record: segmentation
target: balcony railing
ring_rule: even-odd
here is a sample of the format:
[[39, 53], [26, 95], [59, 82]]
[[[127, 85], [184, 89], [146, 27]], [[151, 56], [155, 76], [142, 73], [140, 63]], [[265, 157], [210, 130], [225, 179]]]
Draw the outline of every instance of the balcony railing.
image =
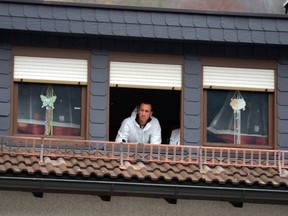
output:
[[140, 161], [144, 162], [177, 163], [185, 165], [194, 164], [198, 165], [201, 169], [203, 165], [216, 166], [233, 166], [269, 168], [278, 168], [280, 173], [283, 168], [288, 168], [288, 151], [238, 148], [222, 147], [191, 146], [159, 145], [148, 144], [124, 143], [104, 141], [86, 140], [64, 139], [32, 137], [6, 136], [0, 136], [0, 155], [7, 154], [34, 156], [39, 157], [39, 162], [43, 162], [44, 157], [55, 158], [80, 158], [118, 160], [122, 166], [124, 161], [136, 162]]

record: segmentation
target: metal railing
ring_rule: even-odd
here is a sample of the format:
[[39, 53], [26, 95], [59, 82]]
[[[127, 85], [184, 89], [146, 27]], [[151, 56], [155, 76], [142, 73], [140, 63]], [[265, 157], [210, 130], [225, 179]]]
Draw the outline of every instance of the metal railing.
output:
[[222, 147], [191, 146], [159, 145], [148, 144], [126, 143], [103, 141], [66, 139], [31, 137], [6, 136], [0, 136], [0, 154], [11, 154], [32, 156], [33, 155], [39, 157], [39, 162], [43, 162], [43, 157], [60, 158], [58, 157], [73, 158], [105, 159], [112, 160], [118, 160], [122, 166], [124, 161], [140, 161], [144, 162], [170, 163], [174, 163], [186, 165], [195, 164], [202, 168], [203, 165], [219, 166], [233, 166], [269, 168], [278, 168], [280, 173], [283, 168], [288, 168], [288, 151], [253, 149]]

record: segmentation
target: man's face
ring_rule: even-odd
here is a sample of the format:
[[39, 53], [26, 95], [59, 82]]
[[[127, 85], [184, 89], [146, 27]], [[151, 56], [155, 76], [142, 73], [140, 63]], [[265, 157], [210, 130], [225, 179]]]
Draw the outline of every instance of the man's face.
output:
[[139, 123], [143, 125], [144, 124], [146, 123], [150, 116], [152, 116], [153, 112], [151, 109], [152, 109], [151, 105], [147, 104], [141, 104], [138, 111], [139, 119]]

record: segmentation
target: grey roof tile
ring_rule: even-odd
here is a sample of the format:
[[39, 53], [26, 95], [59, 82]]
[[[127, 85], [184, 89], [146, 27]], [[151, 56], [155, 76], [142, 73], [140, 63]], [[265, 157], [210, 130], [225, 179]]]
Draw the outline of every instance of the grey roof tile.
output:
[[142, 11], [138, 12], [138, 22], [141, 24], [152, 24], [152, 20], [151, 13], [147, 12], [140, 12]]
[[43, 5], [39, 6], [38, 11], [39, 17], [41, 18], [52, 19], [53, 17], [53, 7], [51, 6], [41, 6]]
[[0, 20], [0, 28], [7, 29], [11, 29], [11, 28], [13, 29], [14, 28], [12, 22], [12, 17], [1, 17]]
[[251, 31], [247, 30], [239, 30], [237, 31], [238, 33], [238, 41], [241, 42], [246, 43], [250, 43], [252, 42]]
[[0, 102], [3, 102], [8, 103], [10, 100], [10, 88], [2, 88], [8, 85], [8, 83], [4, 83], [4, 81], [10, 81], [10, 77], [9, 77], [6, 75], [8, 78], [7, 78], [2, 81], [3, 76], [5, 77], [4, 75], [0, 75], [1, 78], [0, 83], [1, 88], [0, 89], [0, 93], [1, 97], [0, 98]]
[[51, 31], [51, 32], [55, 31], [55, 21], [51, 19], [41, 19], [41, 24], [40, 22], [41, 30], [44, 31]]
[[196, 28], [187, 27], [183, 27], [182, 30], [183, 38], [187, 40], [195, 40], [197, 39], [196, 34]]
[[194, 17], [193, 15], [181, 14], [179, 16], [179, 22], [181, 26], [190, 27], [194, 26]]
[[217, 16], [207, 16], [207, 26], [211, 28], [219, 28], [223, 27], [221, 25], [221, 17]]
[[288, 32], [288, 28], [287, 19], [278, 19], [276, 22], [276, 27], [279, 31], [284, 32]]
[[206, 41], [210, 39], [210, 33], [208, 28], [196, 28], [196, 36], [198, 40], [201, 40]]
[[277, 100], [278, 102], [278, 106], [283, 106], [281, 105], [288, 106], [288, 99], [287, 101], [288, 96], [288, 92], [284, 92], [278, 91], [277, 97], [278, 96]]
[[222, 16], [221, 19], [221, 24], [222, 28], [229, 29], [233, 29], [235, 28], [235, 24], [234, 21], [235, 23], [235, 18], [233, 17], [228, 17]]
[[165, 16], [166, 24], [169, 26], [178, 26], [179, 24], [179, 15], [177, 14], [168, 14], [168, 12]]
[[96, 19], [95, 14], [95, 10], [93, 9], [82, 8], [81, 11], [81, 17], [83, 21], [95, 21]]
[[154, 26], [155, 36], [157, 38], [168, 38], [168, 28], [169, 27], [160, 25], [156, 25]]
[[144, 37], [154, 37], [154, 31], [153, 26], [149, 25], [140, 25], [141, 36], [142, 35]]
[[288, 44], [288, 32], [280, 32], [279, 35], [279, 40], [281, 44]]
[[223, 41], [224, 39], [224, 33], [223, 29], [210, 28], [209, 31], [210, 29], [210, 39], [213, 41]]
[[182, 33], [181, 29], [182, 31], [181, 27], [168, 26], [168, 34], [170, 38], [177, 39], [183, 39], [182, 37]]
[[278, 66], [278, 75], [279, 79], [283, 77], [284, 78], [288, 78], [288, 64], [279, 63]]
[[12, 4], [14, 5], [10, 5], [9, 8], [9, 14], [12, 16], [19, 16], [21, 17], [22, 16], [23, 18], [24, 14], [24, 4]]
[[55, 28], [57, 32], [63, 32], [67, 33], [70, 32], [69, 25], [69, 21], [67, 20], [55, 20]]
[[67, 18], [70, 20], [75, 20], [79, 21], [82, 20], [81, 14], [81, 10], [82, 9], [78, 8], [73, 7], [75, 8], [68, 7], [67, 10]]
[[23, 30], [27, 30], [26, 19], [22, 17], [12, 17], [12, 24], [14, 29]]
[[115, 23], [124, 23], [124, 12], [122, 11], [111, 11], [110, 14], [110, 20]]
[[[5, 117], [11, 116], [10, 115], [10, 103], [8, 102], [0, 102], [0, 116]], [[0, 129], [8, 129], [10, 124], [9, 123], [9, 118], [2, 118], [2, 122], [0, 122]]]
[[54, 6], [52, 10], [52, 12], [53, 18], [61, 20], [66, 20], [67, 18], [67, 9], [65, 8], [59, 7], [61, 8]]
[[110, 20], [110, 16], [109, 18], [110, 14], [110, 10], [100, 9], [96, 9], [95, 16], [96, 14], [96, 20], [99, 22], [109, 22]]
[[[263, 25], [263, 29], [265, 30], [270, 31], [274, 31], [278, 30], [276, 28], [276, 20], [272, 19], [264, 18], [262, 20]], [[258, 30], [262, 30], [262, 29], [258, 29]]]
[[84, 25], [83, 29], [84, 27], [84, 32], [88, 34], [97, 34], [98, 32], [98, 24], [95, 22], [86, 21], [85, 23], [84, 21]]
[[278, 113], [278, 118], [282, 120], [288, 120], [288, 106], [278, 106], [278, 110], [277, 115]]
[[155, 13], [152, 12], [152, 16], [151, 18], [152, 24], [157, 25], [166, 25], [166, 18], [164, 13], [157, 13], [153, 12]]
[[69, 26], [71, 33], [84, 33], [84, 29], [83, 22], [81, 21], [71, 21], [69, 22], [70, 28]]
[[201, 114], [201, 110], [200, 103], [198, 102], [192, 102], [184, 101], [184, 106], [187, 107], [192, 107], [191, 109], [187, 109], [185, 113], [190, 116], [191, 115], [199, 115]]
[[124, 21], [127, 23], [135, 24], [138, 23], [138, 16], [137, 12], [133, 11], [124, 11]]
[[194, 26], [199, 27], [203, 27], [201, 28], [207, 27], [207, 16], [199, 15], [194, 15], [193, 18], [194, 16], [193, 20]]
[[102, 69], [107, 69], [108, 67], [108, 56], [106, 55], [97, 55], [95, 54], [91, 56], [91, 65], [93, 68]]
[[277, 128], [279, 129], [277, 129], [279, 133], [288, 133], [288, 127], [287, 120], [284, 120], [278, 119], [278, 127]]
[[99, 68], [95, 69], [92, 69], [91, 74], [91, 81], [94, 82], [103, 82], [103, 83], [108, 81], [108, 73], [106, 68], [102, 69], [104, 68]]
[[232, 30], [225, 29], [224, 32], [224, 40], [227, 41], [232, 42], [236, 42], [238, 41], [238, 37], [237, 32], [238, 31]]
[[235, 20], [235, 25], [236, 29], [240, 29], [247, 30], [249, 29], [249, 18], [240, 17], [236, 17]]
[[103, 35], [112, 35], [112, 25], [111, 23], [107, 23], [102, 22], [98, 23], [98, 32]]
[[263, 28], [262, 19], [256, 18], [249, 18], [249, 26], [251, 30], [263, 30]]
[[265, 36], [262, 31], [251, 31], [252, 42], [253, 41], [255, 43], [265, 43]]
[[288, 93], [288, 87], [287, 82], [288, 84], [288, 78], [287, 77], [285, 78], [281, 77], [283, 78], [278, 79], [278, 86], [277, 86], [279, 91], [287, 91]]
[[265, 38], [267, 43], [279, 44], [279, 34], [278, 32], [266, 31], [265, 34]]
[[126, 27], [127, 35], [130, 36], [140, 36], [141, 34], [141, 32], [140, 25], [136, 24], [127, 24]]
[[26, 18], [26, 24], [28, 29], [33, 31], [37, 31], [41, 30], [41, 29], [40, 25], [41, 27], [40, 19], [34, 18]]
[[33, 5], [24, 5], [24, 15], [27, 17], [32, 17], [36, 18], [39, 17], [38, 10], [39, 12], [39, 6]]
[[8, 16], [9, 14], [9, 4], [3, 3], [0, 2], [0, 15], [3, 16]]
[[112, 30], [114, 35], [121, 36], [126, 36], [126, 24], [120, 23], [114, 23], [112, 26]]

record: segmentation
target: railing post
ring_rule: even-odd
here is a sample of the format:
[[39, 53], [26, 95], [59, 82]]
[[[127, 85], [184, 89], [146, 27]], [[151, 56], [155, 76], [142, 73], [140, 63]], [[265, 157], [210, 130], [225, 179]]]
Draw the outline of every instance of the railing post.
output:
[[201, 145], [200, 148], [197, 150], [199, 150], [198, 154], [199, 160], [199, 167], [200, 171], [203, 170], [203, 160], [202, 155], [203, 157], [202, 149]]
[[282, 161], [281, 152], [280, 151], [276, 152], [278, 153], [278, 170], [280, 177], [282, 174]]
[[43, 157], [43, 153], [44, 149], [43, 151], [44, 147], [44, 139], [42, 136], [41, 140], [41, 144], [40, 157], [40, 162], [43, 163], [44, 162]]

